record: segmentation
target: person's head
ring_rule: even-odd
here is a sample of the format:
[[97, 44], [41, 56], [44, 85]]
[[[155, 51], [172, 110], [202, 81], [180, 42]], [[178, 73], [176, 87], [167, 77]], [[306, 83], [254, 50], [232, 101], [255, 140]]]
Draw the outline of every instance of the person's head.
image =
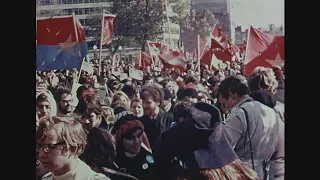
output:
[[86, 135], [82, 127], [81, 123], [77, 121], [74, 117], [67, 117], [45, 116], [40, 119], [39, 126], [36, 135], [37, 152], [39, 153], [39, 159], [43, 166], [50, 171], [55, 175], [61, 175], [71, 170], [71, 165], [79, 156], [84, 150], [86, 143]]
[[175, 97], [176, 97], [176, 94], [179, 88], [179, 87], [177, 83], [178, 82], [173, 81], [169, 81], [164, 87], [169, 89], [170, 93]]
[[193, 88], [185, 88], [182, 92], [182, 93], [181, 97], [183, 101], [185, 101], [193, 103], [197, 103], [199, 98], [197, 90]]
[[193, 76], [190, 75], [186, 77], [184, 83], [186, 84], [190, 83], [197, 84], [198, 83], [197, 79]]
[[139, 98], [135, 98], [131, 103], [131, 105], [130, 110], [138, 117], [142, 117], [144, 114], [142, 102], [143, 101]]
[[143, 105], [144, 115], [149, 116], [155, 115], [154, 114], [157, 108], [159, 108], [160, 105], [164, 98], [164, 94], [163, 90], [159, 87], [155, 85], [151, 85], [147, 86], [144, 86], [141, 91], [140, 94], [140, 96], [142, 100]]
[[46, 115], [50, 115], [51, 107], [49, 101], [49, 99], [48, 94], [44, 93], [40, 93], [36, 99], [36, 110], [39, 118], [40, 118]]
[[[145, 137], [144, 129], [143, 125], [133, 113], [129, 111], [125, 111], [116, 115], [115, 120], [116, 118], [116, 121], [111, 131], [111, 134], [113, 134], [115, 138], [116, 143], [117, 155], [122, 155], [126, 152], [132, 154], [137, 154], [141, 151], [140, 150], [143, 139], [143, 133]], [[145, 144], [149, 144], [148, 140]]]
[[176, 103], [173, 109], [173, 113], [174, 119], [177, 123], [180, 123], [188, 116], [190, 108], [191, 107], [193, 103], [185, 101], [180, 101]]
[[114, 137], [105, 129], [101, 128], [94, 127], [88, 132], [87, 137], [87, 144], [85, 148], [84, 153], [79, 157], [94, 170], [97, 172], [101, 172], [101, 167], [114, 168], [113, 163], [116, 157], [116, 150]]
[[219, 86], [218, 91], [219, 95], [218, 96], [218, 100], [221, 105], [224, 109], [228, 111], [231, 109], [238, 103], [242, 100], [243, 100], [244, 96], [249, 94], [249, 89], [247, 85], [246, 81], [243, 77], [232, 75], [234, 76], [230, 76], [222, 81]]
[[270, 92], [270, 93], [274, 95], [278, 86], [278, 81], [277, 81], [273, 71], [271, 68], [259, 67], [261, 66], [257, 67], [256, 67], [253, 72], [248, 79], [248, 84], [250, 91], [261, 90], [266, 90]]
[[92, 94], [90, 93], [86, 94], [85, 92], [87, 91], [84, 91], [84, 92], [80, 98], [75, 110], [75, 112], [82, 115], [86, 110], [89, 106], [94, 105], [100, 105], [100, 102], [96, 94]]
[[132, 85], [125, 84], [121, 90], [123, 92], [128, 96], [131, 101], [133, 100], [136, 94], [136, 92], [135, 87], [134, 89]]
[[62, 88], [58, 89], [54, 96], [55, 100], [56, 100], [59, 112], [60, 112], [65, 115], [71, 114], [73, 110], [72, 103], [73, 101], [70, 89], [66, 88]]
[[173, 96], [170, 92], [169, 89], [165, 88], [163, 88], [164, 96], [164, 98], [161, 104], [161, 108], [164, 110], [170, 105], [173, 98]]
[[110, 107], [106, 105], [101, 105], [101, 109], [102, 108], [104, 112], [103, 111], [103, 116], [104, 120], [108, 123], [106, 124], [114, 124], [114, 115], [115, 117], [114, 112], [114, 110]]
[[93, 127], [98, 127], [101, 123], [104, 111], [103, 110], [99, 105], [95, 105], [91, 104], [86, 108], [86, 110], [83, 114], [81, 118], [83, 125], [85, 125], [86, 129], [88, 130], [92, 128]]
[[113, 104], [118, 101], [122, 101], [123, 103], [128, 105], [129, 107], [130, 103], [130, 100], [128, 96], [122, 91], [116, 91], [114, 94], [112, 101], [111, 105], [112, 104]]

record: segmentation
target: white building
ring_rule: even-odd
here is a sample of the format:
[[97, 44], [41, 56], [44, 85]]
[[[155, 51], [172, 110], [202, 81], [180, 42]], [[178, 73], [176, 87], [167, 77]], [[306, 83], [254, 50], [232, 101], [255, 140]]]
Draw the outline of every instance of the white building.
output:
[[[173, 48], [177, 48], [179, 47], [180, 33], [180, 25], [174, 23], [170, 23], [170, 32], [172, 46]], [[166, 23], [164, 23], [162, 27], [163, 33], [157, 36], [158, 40], [159, 41], [169, 45], [170, 43], [169, 31], [168, 24]]]
[[39, 3], [36, 10], [37, 12], [37, 19], [47, 18], [49, 13], [47, 12], [53, 11], [53, 14], [57, 14], [57, 16], [73, 15], [72, 14], [74, 11], [77, 18], [78, 18], [83, 26], [85, 26], [86, 22], [87, 16], [95, 12], [95, 8], [102, 8], [110, 12], [112, 6], [112, 2], [108, 2], [111, 0], [39, 0]]

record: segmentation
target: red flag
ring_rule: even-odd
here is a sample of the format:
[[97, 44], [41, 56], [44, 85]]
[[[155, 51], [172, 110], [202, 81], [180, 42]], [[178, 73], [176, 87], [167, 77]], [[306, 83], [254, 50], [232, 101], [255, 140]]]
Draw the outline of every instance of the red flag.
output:
[[140, 51], [140, 61], [143, 68], [148, 67], [146, 66], [151, 66], [151, 62], [152, 62], [150, 55], [148, 53]]
[[178, 51], [170, 51], [169, 53], [163, 54], [158, 55], [159, 57], [163, 63], [165, 68], [171, 68], [180, 69], [182, 71], [186, 71], [187, 65], [185, 60], [184, 57], [183, 53], [182, 53]]
[[257, 66], [270, 67], [274, 66], [275, 65], [279, 66], [283, 66], [284, 62], [284, 36], [273, 36], [266, 33], [262, 32], [255, 28], [251, 26], [249, 30], [248, 37], [247, 42], [248, 40], [248, 47], [244, 65], [244, 76], [248, 77]]
[[163, 43], [161, 43], [161, 53], [167, 53], [169, 50], [169, 46]]
[[114, 15], [107, 14], [103, 14], [102, 20], [101, 37], [102, 35], [101, 39], [102, 39], [101, 41], [102, 45], [110, 45], [108, 44], [112, 43], [113, 24], [113, 22], [116, 16]]
[[70, 42], [77, 42], [76, 37], [74, 24], [74, 20], [72, 16], [68, 17], [60, 18], [53, 18], [48, 20], [46, 19], [42, 20], [38, 20], [37, 27], [37, 40], [39, 40], [38, 45], [58, 45], [70, 38]]
[[244, 40], [242, 46], [242, 53], [245, 57], [246, 51], [246, 46], [247, 42], [248, 41]]
[[223, 32], [221, 28], [220, 28], [216, 25], [214, 25], [211, 35], [212, 38], [214, 39], [224, 47], [226, 47], [226, 43], [225, 45], [227, 39]]
[[210, 67], [212, 57], [212, 53], [213, 53], [212, 49], [208, 47], [207, 46], [204, 50], [200, 60], [201, 64], [204, 64], [209, 66]]

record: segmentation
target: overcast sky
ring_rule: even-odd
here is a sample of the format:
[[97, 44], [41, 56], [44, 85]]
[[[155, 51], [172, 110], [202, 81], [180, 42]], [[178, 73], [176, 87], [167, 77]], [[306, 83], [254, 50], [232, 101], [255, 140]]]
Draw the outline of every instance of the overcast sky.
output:
[[232, 11], [231, 12], [231, 16], [232, 20], [235, 24], [236, 25], [241, 25], [243, 30], [244, 30], [250, 26], [248, 25], [253, 25], [253, 26], [258, 28], [259, 27], [268, 28], [268, 24], [275, 24], [276, 27], [280, 27], [282, 23], [284, 27], [284, 0], [229, 0], [233, 6], [231, 6]]

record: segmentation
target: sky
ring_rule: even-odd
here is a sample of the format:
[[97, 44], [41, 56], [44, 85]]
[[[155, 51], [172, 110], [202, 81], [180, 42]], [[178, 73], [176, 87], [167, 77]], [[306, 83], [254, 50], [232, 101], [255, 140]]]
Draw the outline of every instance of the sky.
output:
[[267, 28], [269, 24], [273, 24], [277, 27], [280, 27], [281, 23], [284, 27], [284, 0], [229, 0], [231, 4], [231, 16], [232, 20], [235, 24], [237, 26], [241, 25], [243, 30], [248, 28], [251, 25], [258, 28], [260, 27]]

